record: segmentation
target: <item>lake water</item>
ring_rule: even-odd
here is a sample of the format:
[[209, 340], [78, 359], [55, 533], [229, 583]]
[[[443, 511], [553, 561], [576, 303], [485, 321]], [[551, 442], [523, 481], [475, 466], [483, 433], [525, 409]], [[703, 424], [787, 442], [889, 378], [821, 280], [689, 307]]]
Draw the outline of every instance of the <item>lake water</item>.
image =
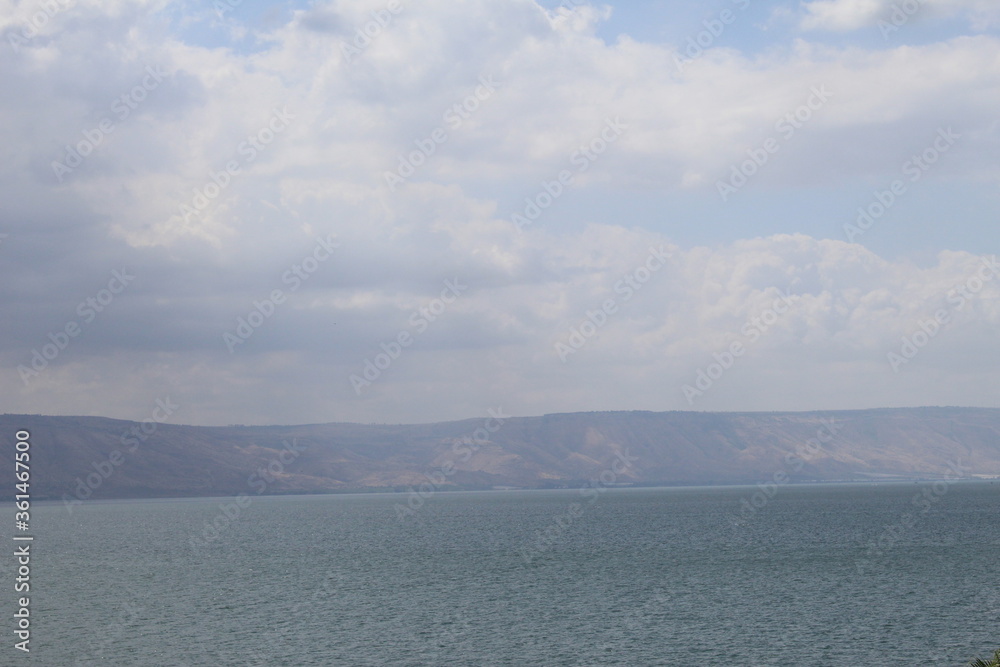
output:
[[[406, 494], [255, 498], [231, 520], [219, 508], [234, 499], [89, 502], [69, 513], [61, 503], [42, 503], [33, 507], [32, 652], [28, 661], [8, 645], [4, 664], [73, 665], [676, 665], [957, 666], [1000, 645], [1000, 483], [779, 486], [772, 498], [752, 487], [436, 493], [408, 513]], [[13, 581], [11, 557], [7, 557], [2, 575]]]

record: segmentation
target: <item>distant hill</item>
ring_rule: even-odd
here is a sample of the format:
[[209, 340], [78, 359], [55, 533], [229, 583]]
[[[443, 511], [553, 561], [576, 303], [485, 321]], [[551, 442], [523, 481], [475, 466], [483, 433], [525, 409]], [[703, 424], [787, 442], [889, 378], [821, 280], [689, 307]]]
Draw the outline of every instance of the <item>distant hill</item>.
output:
[[[161, 424], [148, 436], [137, 422], [92, 417], [0, 416], [4, 465], [13, 480], [14, 434], [20, 429], [31, 431], [31, 490], [33, 498], [108, 498], [319, 493], [359, 490], [458, 489], [577, 487], [597, 479], [601, 484], [674, 485], [976, 476], [1000, 476], [1000, 409], [960, 408], [917, 408], [791, 413], [617, 412], [576, 413], [502, 419], [477, 419], [421, 425], [365, 425], [348, 423], [257, 427], [202, 427]], [[12, 492], [12, 482], [1, 491], [8, 497]]]

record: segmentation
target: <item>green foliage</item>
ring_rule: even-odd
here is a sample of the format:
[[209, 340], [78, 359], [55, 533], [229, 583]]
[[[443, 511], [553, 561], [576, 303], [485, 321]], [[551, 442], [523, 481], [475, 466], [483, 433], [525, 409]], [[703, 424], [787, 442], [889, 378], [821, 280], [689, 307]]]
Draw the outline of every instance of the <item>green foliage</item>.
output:
[[997, 649], [992, 657], [988, 662], [978, 658], [969, 663], [969, 667], [1000, 667], [1000, 649]]

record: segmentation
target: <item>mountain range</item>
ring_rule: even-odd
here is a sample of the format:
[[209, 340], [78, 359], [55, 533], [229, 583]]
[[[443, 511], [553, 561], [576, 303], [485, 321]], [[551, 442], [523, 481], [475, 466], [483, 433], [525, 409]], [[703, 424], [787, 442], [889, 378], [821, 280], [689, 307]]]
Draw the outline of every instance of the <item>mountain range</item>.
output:
[[402, 425], [341, 423], [289, 426], [188, 426], [148, 421], [141, 423], [97, 417], [0, 415], [0, 436], [9, 442], [0, 456], [13, 473], [15, 432], [30, 432], [31, 496], [35, 499], [139, 498], [321, 493], [359, 491], [582, 487], [586, 485], [699, 485], [895, 479], [1000, 477], [1000, 408], [927, 407], [817, 412], [731, 413], [689, 412], [588, 412], [515, 418], [495, 409], [486, 417], [439, 423]]

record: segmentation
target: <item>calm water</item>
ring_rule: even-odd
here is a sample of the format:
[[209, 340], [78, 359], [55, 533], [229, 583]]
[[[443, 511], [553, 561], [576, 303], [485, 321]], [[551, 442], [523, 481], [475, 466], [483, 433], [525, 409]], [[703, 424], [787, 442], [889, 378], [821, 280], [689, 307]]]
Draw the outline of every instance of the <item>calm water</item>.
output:
[[[803, 665], [856, 667], [867, 665], [959, 665], [1000, 646], [1000, 484], [783, 487], [754, 512], [741, 508], [741, 499], [752, 500], [753, 488], [609, 490], [584, 498], [579, 491], [437, 493], [408, 517], [397, 515], [406, 495], [256, 498], [210, 542], [192, 544], [230, 499], [89, 503], [69, 514], [61, 504], [43, 504], [34, 510], [32, 665], [69, 665]], [[12, 581], [10, 557], [3, 559], [3, 577]]]

